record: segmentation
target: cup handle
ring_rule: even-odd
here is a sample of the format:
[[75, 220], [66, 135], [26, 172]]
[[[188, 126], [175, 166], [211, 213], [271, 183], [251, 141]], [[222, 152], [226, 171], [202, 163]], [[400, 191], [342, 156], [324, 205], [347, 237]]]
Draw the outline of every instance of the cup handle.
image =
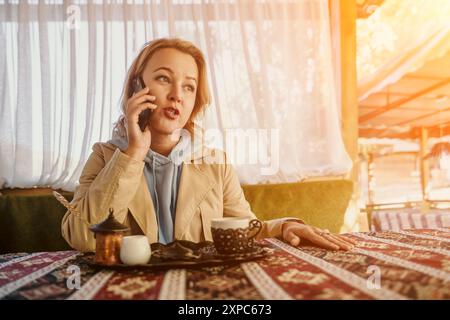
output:
[[254, 239], [261, 231], [262, 229], [262, 222], [257, 219], [252, 219], [249, 223], [249, 231], [252, 232], [255, 230], [257, 231], [252, 235], [249, 237], [249, 241], [250, 240]]

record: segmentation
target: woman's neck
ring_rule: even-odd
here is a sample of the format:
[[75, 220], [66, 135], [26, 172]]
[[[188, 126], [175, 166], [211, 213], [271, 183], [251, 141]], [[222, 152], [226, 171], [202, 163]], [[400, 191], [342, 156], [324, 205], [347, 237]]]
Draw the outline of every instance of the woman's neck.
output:
[[172, 135], [164, 135], [152, 133], [151, 142], [151, 147], [150, 145], [151, 150], [160, 154], [166, 157], [170, 154], [173, 148], [178, 144], [180, 136], [176, 137]]

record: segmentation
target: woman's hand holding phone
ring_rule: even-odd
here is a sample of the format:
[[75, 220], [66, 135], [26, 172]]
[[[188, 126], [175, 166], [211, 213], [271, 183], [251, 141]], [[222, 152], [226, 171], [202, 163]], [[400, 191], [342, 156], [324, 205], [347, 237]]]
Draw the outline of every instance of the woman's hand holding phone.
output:
[[149, 88], [147, 87], [137, 92], [131, 97], [130, 97], [127, 103], [126, 114], [126, 118], [128, 130], [128, 148], [123, 152], [137, 160], [143, 161], [151, 144], [151, 133], [148, 126], [145, 126], [144, 130], [141, 130], [139, 123], [139, 116], [143, 111], [156, 109], [158, 106], [150, 102], [155, 101], [156, 97], [149, 95]]

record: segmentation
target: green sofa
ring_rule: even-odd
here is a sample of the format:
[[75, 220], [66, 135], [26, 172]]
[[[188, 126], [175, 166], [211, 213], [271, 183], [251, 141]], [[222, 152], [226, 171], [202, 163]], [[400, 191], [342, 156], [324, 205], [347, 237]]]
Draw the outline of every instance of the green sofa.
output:
[[305, 223], [329, 230], [335, 233], [339, 233], [344, 223], [344, 219], [345, 213], [353, 192], [353, 182], [350, 180], [325, 180], [321, 181], [317, 181], [294, 183], [252, 185], [243, 186], [244, 193], [253, 211], [259, 219], [265, 220], [289, 216], [296, 217], [302, 219]]
[[[323, 181], [277, 184], [244, 185], [243, 189], [246, 197], [256, 215], [263, 220], [286, 216], [298, 217], [309, 224], [328, 229], [333, 232], [338, 232], [343, 225], [345, 212], [352, 194], [353, 186], [350, 180], [327, 180]], [[25, 192], [13, 190], [1, 190], [0, 203], [0, 254], [11, 252], [33, 252], [66, 250], [71, 249], [61, 236], [60, 225], [65, 209], [53, 196], [50, 189], [42, 190], [37, 189]], [[73, 194], [66, 192], [61, 192], [68, 200], [72, 199]]]

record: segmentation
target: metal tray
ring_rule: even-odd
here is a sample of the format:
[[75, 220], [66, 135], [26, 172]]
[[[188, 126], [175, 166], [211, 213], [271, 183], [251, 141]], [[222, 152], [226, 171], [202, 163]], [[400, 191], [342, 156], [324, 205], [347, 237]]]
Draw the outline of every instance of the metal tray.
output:
[[166, 245], [158, 243], [151, 244], [152, 254], [151, 259], [147, 264], [130, 266], [125, 264], [107, 265], [99, 264], [94, 261], [94, 254], [85, 254], [82, 259], [90, 266], [96, 268], [106, 268], [122, 270], [133, 269], [159, 269], [182, 268], [196, 268], [217, 266], [238, 264], [243, 262], [255, 260], [263, 258], [267, 256], [268, 252], [264, 246], [256, 244], [251, 251], [243, 253], [226, 255], [217, 253], [213, 243], [209, 241], [198, 243], [182, 240], [178, 240]]

